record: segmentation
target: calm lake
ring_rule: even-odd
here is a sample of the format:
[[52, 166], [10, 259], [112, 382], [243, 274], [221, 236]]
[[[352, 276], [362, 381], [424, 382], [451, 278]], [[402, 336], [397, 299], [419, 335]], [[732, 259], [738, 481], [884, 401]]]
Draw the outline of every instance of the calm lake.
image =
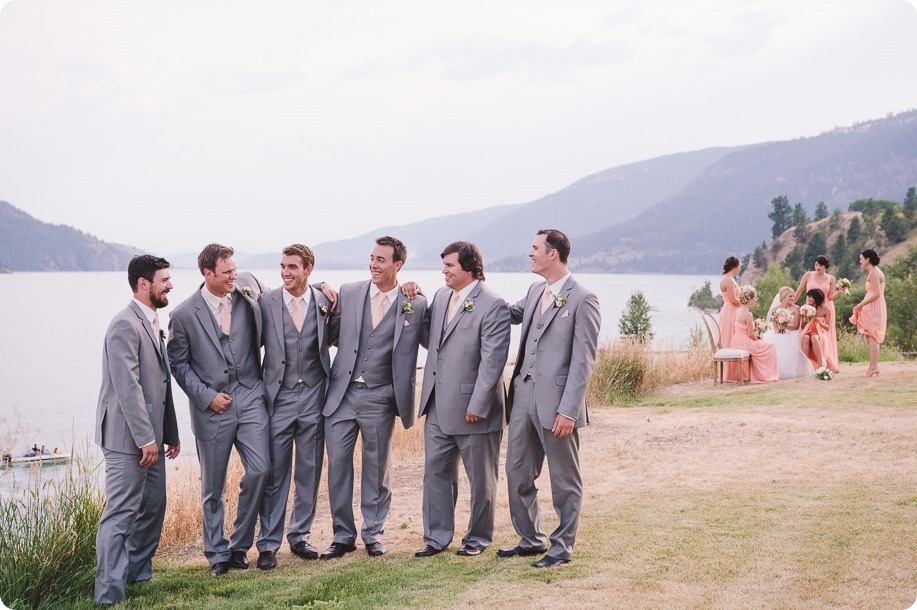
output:
[[[0, 304], [0, 450], [19, 455], [34, 443], [67, 452], [74, 447], [82, 454], [98, 449], [91, 443], [101, 374], [103, 337], [111, 318], [129, 302], [131, 295], [125, 272], [88, 272], [84, 273], [26, 272], [0, 275], [0, 291], [8, 296]], [[686, 343], [692, 328], [701, 324], [700, 313], [686, 305], [689, 295], [709, 279], [716, 286], [717, 276], [589, 274], [578, 274], [578, 279], [598, 294], [602, 311], [602, 342], [617, 336], [619, 318], [631, 292], [641, 289], [652, 307], [652, 327], [657, 338], [681, 345]], [[539, 277], [529, 273], [487, 273], [487, 284], [511, 303], [523, 297], [528, 286]], [[170, 306], [160, 312], [163, 329], [172, 308], [200, 287], [203, 278], [196, 269], [173, 269]], [[187, 400], [176, 383], [174, 390], [184, 456], [195, 454]], [[315, 270], [312, 281], [324, 281], [337, 288], [343, 283], [368, 279], [367, 270]], [[444, 283], [439, 271], [418, 271], [407, 268], [398, 275], [402, 281], [415, 280], [430, 296]], [[253, 270], [254, 275], [273, 288], [280, 285], [279, 270]], [[26, 431], [6, 440], [18, 424]], [[518, 340], [518, 327], [514, 327], [512, 355]], [[421, 363], [426, 354], [421, 348]]]

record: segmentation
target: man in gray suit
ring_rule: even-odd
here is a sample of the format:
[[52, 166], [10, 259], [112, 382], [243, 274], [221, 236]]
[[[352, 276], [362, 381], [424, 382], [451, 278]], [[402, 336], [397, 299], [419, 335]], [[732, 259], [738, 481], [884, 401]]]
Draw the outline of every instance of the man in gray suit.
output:
[[362, 438], [361, 507], [363, 519], [361, 536], [369, 556], [380, 556], [386, 552], [382, 537], [391, 502], [390, 477], [392, 440], [395, 417], [399, 415], [405, 428], [411, 427], [415, 420], [415, 388], [416, 366], [422, 321], [426, 310], [426, 300], [421, 295], [410, 301], [398, 289], [397, 273], [406, 260], [406, 249], [400, 240], [387, 236], [378, 239], [370, 257], [371, 280], [343, 285], [340, 290], [339, 306], [332, 320], [332, 342], [338, 349], [330, 374], [328, 391], [323, 411], [325, 418], [325, 435], [328, 457], [328, 482], [334, 540], [320, 558], [334, 559], [354, 550], [357, 533], [353, 511], [353, 456], [358, 432]]
[[272, 474], [261, 507], [261, 529], [257, 544], [259, 552], [257, 567], [266, 570], [276, 568], [276, 553], [282, 541], [295, 445], [294, 499], [287, 537], [292, 553], [304, 559], [318, 559], [318, 553], [309, 542], [322, 470], [324, 449], [324, 424], [322, 412], [330, 366], [328, 343], [332, 302], [316, 288], [307, 285], [315, 260], [311, 248], [301, 244], [293, 244], [283, 250], [280, 264], [283, 286], [264, 294], [259, 303], [263, 322], [264, 364], [263, 379], [267, 388], [270, 423]]
[[486, 287], [481, 253], [475, 244], [459, 241], [448, 245], [441, 254], [446, 286], [437, 292], [424, 317], [422, 343], [428, 350], [423, 379], [419, 416], [426, 415], [424, 434], [425, 459], [423, 493], [424, 546], [414, 554], [419, 557], [433, 556], [447, 549], [454, 536], [454, 515], [458, 489], [458, 460], [460, 455], [470, 483], [470, 515], [468, 528], [457, 554], [461, 556], [477, 556], [492, 544], [500, 447], [505, 420], [505, 386], [503, 377], [510, 341], [510, 314], [506, 302]]
[[[170, 318], [170, 337], [168, 348], [173, 374], [190, 401], [192, 431], [195, 435], [201, 470], [204, 553], [211, 565], [210, 575], [220, 576], [231, 568], [244, 569], [248, 567], [247, 551], [252, 546], [259, 509], [270, 471], [270, 446], [266, 391], [261, 378], [260, 346], [262, 333], [262, 316], [251, 286], [236, 286], [237, 273], [233, 248], [211, 243], [199, 255], [198, 262], [204, 281], [203, 285], [175, 309]], [[228, 462], [233, 445], [239, 453], [245, 472], [241, 480], [237, 515], [230, 541], [224, 537], [224, 492]]]
[[103, 351], [103, 376], [97, 410], [95, 441], [102, 449], [105, 460], [106, 505], [100, 521], [96, 543], [98, 565], [95, 581], [95, 601], [108, 606], [125, 600], [126, 583], [152, 579], [152, 559], [159, 545], [166, 507], [166, 478], [163, 454], [172, 460], [179, 454], [180, 446], [176, 416], [172, 399], [168, 357], [160, 328], [157, 310], [168, 305], [168, 294], [172, 288], [167, 260], [149, 255], [133, 257], [128, 266], [128, 278], [134, 297], [128, 306], [113, 318], [106, 333]]
[[[578, 457], [579, 445], [578, 429], [589, 423], [584, 396], [594, 367], [601, 318], [598, 301], [594, 294], [574, 279], [566, 267], [571, 245], [568, 238], [556, 229], [539, 230], [529, 253], [533, 272], [546, 279], [532, 285], [526, 297], [510, 307], [514, 323], [522, 323], [519, 351], [515, 364], [507, 407], [510, 413], [506, 469], [512, 522], [521, 539], [517, 546], [498, 550], [500, 557], [547, 555], [532, 565], [537, 568], [551, 568], [571, 561], [581, 506], [583, 489]], [[542, 528], [535, 481], [540, 474], [546, 456], [548, 463], [554, 508], [560, 520], [558, 527], [550, 534], [551, 548], [546, 549], [547, 539]]]

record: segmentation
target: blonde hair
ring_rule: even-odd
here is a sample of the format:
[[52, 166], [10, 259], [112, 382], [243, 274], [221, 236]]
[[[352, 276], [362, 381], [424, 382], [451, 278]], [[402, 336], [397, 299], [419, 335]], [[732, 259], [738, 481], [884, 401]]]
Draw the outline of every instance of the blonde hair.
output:
[[794, 289], [788, 286], [784, 286], [780, 288], [778, 292], [780, 296], [780, 300], [781, 300], [788, 294], [795, 294], [795, 293]]
[[753, 286], [749, 285], [744, 285], [740, 288], [739, 295], [739, 301], [742, 305], [746, 304], [757, 296], [756, 290]]

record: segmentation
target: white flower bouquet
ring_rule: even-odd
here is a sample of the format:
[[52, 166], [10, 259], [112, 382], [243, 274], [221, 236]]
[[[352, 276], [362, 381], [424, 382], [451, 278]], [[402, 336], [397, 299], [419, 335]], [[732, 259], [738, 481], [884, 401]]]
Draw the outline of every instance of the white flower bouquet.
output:
[[816, 308], [813, 306], [807, 304], [800, 307], [800, 315], [807, 321], [811, 321], [814, 317], [816, 313]]
[[824, 367], [820, 367], [822, 368], [817, 369], [814, 374], [817, 379], [822, 380], [829, 380], [833, 379], [834, 374], [831, 370]]
[[837, 282], [837, 288], [842, 291], [843, 291], [846, 296], [849, 296], [850, 294], [851, 281], [846, 278], [840, 278]]
[[754, 333], [756, 337], [761, 338], [768, 329], [768, 326], [764, 319], [759, 318], [755, 318], [754, 321]]
[[788, 310], [784, 308], [777, 308], [772, 312], [771, 319], [774, 325], [776, 332], [782, 334], [786, 333], [786, 328], [792, 318], [792, 313]]

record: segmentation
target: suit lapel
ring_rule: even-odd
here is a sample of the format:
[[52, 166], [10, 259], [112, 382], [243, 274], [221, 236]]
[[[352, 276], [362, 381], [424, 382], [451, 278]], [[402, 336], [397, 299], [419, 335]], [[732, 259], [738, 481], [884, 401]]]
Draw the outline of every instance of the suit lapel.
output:
[[216, 333], [216, 327], [213, 315], [210, 310], [209, 306], [205, 301], [198, 289], [193, 298], [193, 302], [196, 309], [196, 315], [205, 332], [209, 337], [216, 348], [221, 355], [223, 354], [221, 345]]
[[141, 324], [149, 337], [155, 348], [161, 364], [168, 368], [168, 363], [165, 357], [165, 349], [160, 337], [155, 336], [152, 324], [138, 305], [132, 301], [130, 307], [140, 320]]
[[316, 325], [319, 346], [323, 345], [322, 344], [324, 329], [324, 321], [319, 305], [320, 307], [321, 302], [319, 298], [322, 293], [314, 287], [309, 287], [312, 297], [311, 305], [314, 313], [313, 314]]
[[[393, 345], [393, 352], [397, 345], [404, 325], [399, 315], [402, 307], [402, 303], [405, 299], [403, 293], [399, 290], [395, 301], [392, 305], [392, 307], [396, 307], [394, 314], [394, 321], [395, 327]], [[405, 320], [408, 318], [405, 315]]]
[[257, 303], [253, 298], [248, 296], [240, 290], [236, 290], [231, 294], [240, 296], [243, 300], [252, 310], [255, 315], [253, 315], [256, 329], [256, 337], [260, 338], [262, 335], [262, 331], [261, 327], [262, 323], [261, 317], [256, 310]]
[[[464, 305], [464, 301], [460, 301], [457, 305], [457, 310], [454, 314], [443, 335], [441, 344], [445, 342], [448, 337], [460, 322], [463, 317], [468, 313], [465, 309]], [[483, 283], [479, 280], [477, 284], [469, 294], [467, 298], [469, 298], [473, 301], [479, 296], [483, 288]], [[445, 312], [443, 317], [445, 318]]]
[[271, 302], [268, 304], [278, 339], [280, 345], [284, 345], [283, 318], [283, 310], [285, 306], [283, 299], [282, 287], [278, 292], [271, 296]]
[[354, 316], [353, 320], [356, 330], [356, 336], [359, 337], [361, 332], [364, 311], [367, 304], [367, 302], [371, 281], [367, 281], [359, 286], [356, 300], [358, 305], [352, 309]]
[[[560, 308], [555, 305], [550, 306], [549, 308], [542, 317], [543, 327], [543, 332], [549, 325], [560, 310], [564, 308], [566, 304]], [[575, 283], [572, 274], [559, 292], [559, 295], [563, 297], [568, 300]], [[540, 305], [538, 309], [540, 316]], [[542, 287], [542, 294], [544, 289]]]

